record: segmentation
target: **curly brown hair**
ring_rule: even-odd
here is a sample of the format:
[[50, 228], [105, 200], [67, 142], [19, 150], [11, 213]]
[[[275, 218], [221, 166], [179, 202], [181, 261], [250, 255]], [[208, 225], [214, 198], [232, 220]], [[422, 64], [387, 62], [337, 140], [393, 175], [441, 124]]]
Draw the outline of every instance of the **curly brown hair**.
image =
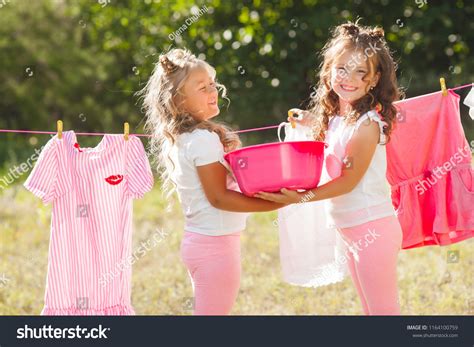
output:
[[[373, 77], [377, 72], [380, 74], [378, 82], [374, 88], [370, 90], [362, 97], [351, 104], [352, 110], [344, 117], [347, 124], [354, 124], [357, 119], [370, 110], [377, 108], [383, 119], [388, 124], [383, 128], [388, 142], [397, 117], [397, 108], [392, 104], [403, 96], [403, 92], [397, 87], [396, 71], [397, 65], [384, 38], [383, 28], [358, 25], [358, 19], [355, 23], [349, 22], [335, 27], [332, 32], [332, 38], [326, 43], [321, 52], [322, 60], [316, 92], [310, 103], [310, 112], [315, 116], [313, 128], [313, 133], [316, 140], [324, 141], [329, 122], [332, 117], [340, 113], [338, 96], [331, 87], [331, 69], [333, 64], [339, 56], [348, 51], [362, 52], [366, 53], [364, 57], [368, 63], [369, 70], [362, 80], [366, 81]], [[366, 54], [370, 50], [375, 54]]]

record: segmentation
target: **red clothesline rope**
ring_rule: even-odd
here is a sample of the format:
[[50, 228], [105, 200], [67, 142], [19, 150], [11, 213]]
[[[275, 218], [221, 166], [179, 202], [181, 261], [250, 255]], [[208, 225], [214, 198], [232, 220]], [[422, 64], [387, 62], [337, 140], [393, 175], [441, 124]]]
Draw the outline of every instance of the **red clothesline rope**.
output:
[[[56, 134], [57, 132], [40, 131], [26, 130], [20, 130], [0, 129], [0, 133], [17, 133], [40, 134]], [[279, 125], [272, 125], [263, 127], [246, 129], [242, 130], [234, 131], [234, 133], [241, 133], [271, 129], [278, 128]], [[85, 136], [102, 136], [107, 134], [105, 133], [97, 133], [77, 132], [76, 135]], [[447, 89], [452, 91], [468, 87], [474, 85], [474, 83], [470, 83], [464, 85], [452, 88]], [[142, 137], [151, 137], [151, 135], [143, 134], [128, 134], [130, 135]]]

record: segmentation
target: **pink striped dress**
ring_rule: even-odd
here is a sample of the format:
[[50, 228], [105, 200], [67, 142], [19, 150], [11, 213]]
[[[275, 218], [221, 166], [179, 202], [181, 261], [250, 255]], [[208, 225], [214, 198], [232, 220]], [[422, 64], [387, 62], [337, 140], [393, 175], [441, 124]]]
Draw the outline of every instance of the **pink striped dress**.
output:
[[24, 186], [41, 199], [46, 204], [53, 202], [45, 302], [41, 315], [135, 315], [131, 302], [132, 224], [133, 198], [140, 198], [153, 187], [153, 177], [149, 162], [141, 140], [135, 136], [130, 136], [127, 142], [122, 135], [105, 135], [95, 148], [81, 148], [77, 143], [74, 131], [65, 131], [61, 140], [55, 136], [45, 146]]

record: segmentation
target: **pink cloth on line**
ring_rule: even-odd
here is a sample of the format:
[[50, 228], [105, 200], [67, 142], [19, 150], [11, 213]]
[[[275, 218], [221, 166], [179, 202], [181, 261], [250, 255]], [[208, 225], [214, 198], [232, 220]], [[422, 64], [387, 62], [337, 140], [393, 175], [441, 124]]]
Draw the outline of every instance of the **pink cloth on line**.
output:
[[105, 135], [99, 145], [94, 148], [81, 148], [77, 143], [74, 131], [65, 131], [61, 140], [55, 136], [46, 144], [24, 186], [41, 199], [46, 204], [53, 202], [45, 304], [42, 315], [133, 315], [134, 311], [130, 301], [131, 291], [131, 264], [127, 261], [131, 258], [132, 235], [133, 198], [140, 198], [153, 187], [153, 177], [147, 156], [140, 139], [132, 135], [127, 142], [122, 135]]
[[471, 164], [471, 151], [460, 122], [459, 105], [459, 96], [452, 91], [448, 91], [448, 96], [443, 96], [440, 92], [403, 100], [396, 103], [399, 110], [398, 121], [387, 146], [387, 178], [392, 188], [392, 201], [404, 234], [403, 249], [432, 245], [447, 245], [474, 237], [474, 173]]

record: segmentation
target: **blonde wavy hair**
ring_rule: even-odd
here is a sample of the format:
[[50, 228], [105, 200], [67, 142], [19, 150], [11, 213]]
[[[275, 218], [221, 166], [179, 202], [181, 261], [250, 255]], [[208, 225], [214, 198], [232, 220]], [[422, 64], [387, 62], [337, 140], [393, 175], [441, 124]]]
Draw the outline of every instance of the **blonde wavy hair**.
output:
[[388, 125], [383, 128], [388, 142], [396, 120], [397, 112], [393, 102], [400, 99], [404, 93], [397, 87], [396, 71], [397, 65], [384, 38], [384, 30], [379, 27], [367, 27], [359, 25], [358, 20], [354, 23], [350, 22], [335, 27], [332, 32], [332, 37], [323, 48], [321, 55], [323, 59], [321, 64], [316, 92], [310, 103], [310, 112], [315, 116], [313, 130], [313, 134], [316, 140], [324, 141], [330, 119], [339, 113], [339, 97], [331, 87], [331, 69], [335, 61], [339, 56], [348, 51], [363, 51], [372, 50], [374, 54], [365, 56], [368, 62], [369, 70], [362, 80], [367, 81], [379, 71], [380, 77], [376, 86], [365, 95], [352, 104], [352, 110], [344, 117], [347, 124], [354, 124], [359, 117], [370, 110], [376, 109]]
[[[224, 124], [208, 120], [202, 121], [196, 119], [182, 108], [176, 96], [185, 97], [182, 89], [191, 72], [198, 68], [204, 68], [214, 80], [216, 76], [216, 70], [206, 62], [185, 49], [173, 49], [161, 55], [145, 87], [136, 94], [143, 100], [143, 108], [146, 118], [145, 131], [151, 135], [149, 146], [158, 172], [162, 181], [163, 190], [167, 198], [170, 198], [176, 187], [171, 177], [172, 172], [175, 166], [170, 156], [170, 152], [180, 134], [191, 132], [196, 129], [205, 129], [217, 134], [224, 147], [225, 153], [242, 146], [238, 136], [234, 133]], [[216, 85], [223, 98], [227, 99], [225, 86], [216, 81]]]

